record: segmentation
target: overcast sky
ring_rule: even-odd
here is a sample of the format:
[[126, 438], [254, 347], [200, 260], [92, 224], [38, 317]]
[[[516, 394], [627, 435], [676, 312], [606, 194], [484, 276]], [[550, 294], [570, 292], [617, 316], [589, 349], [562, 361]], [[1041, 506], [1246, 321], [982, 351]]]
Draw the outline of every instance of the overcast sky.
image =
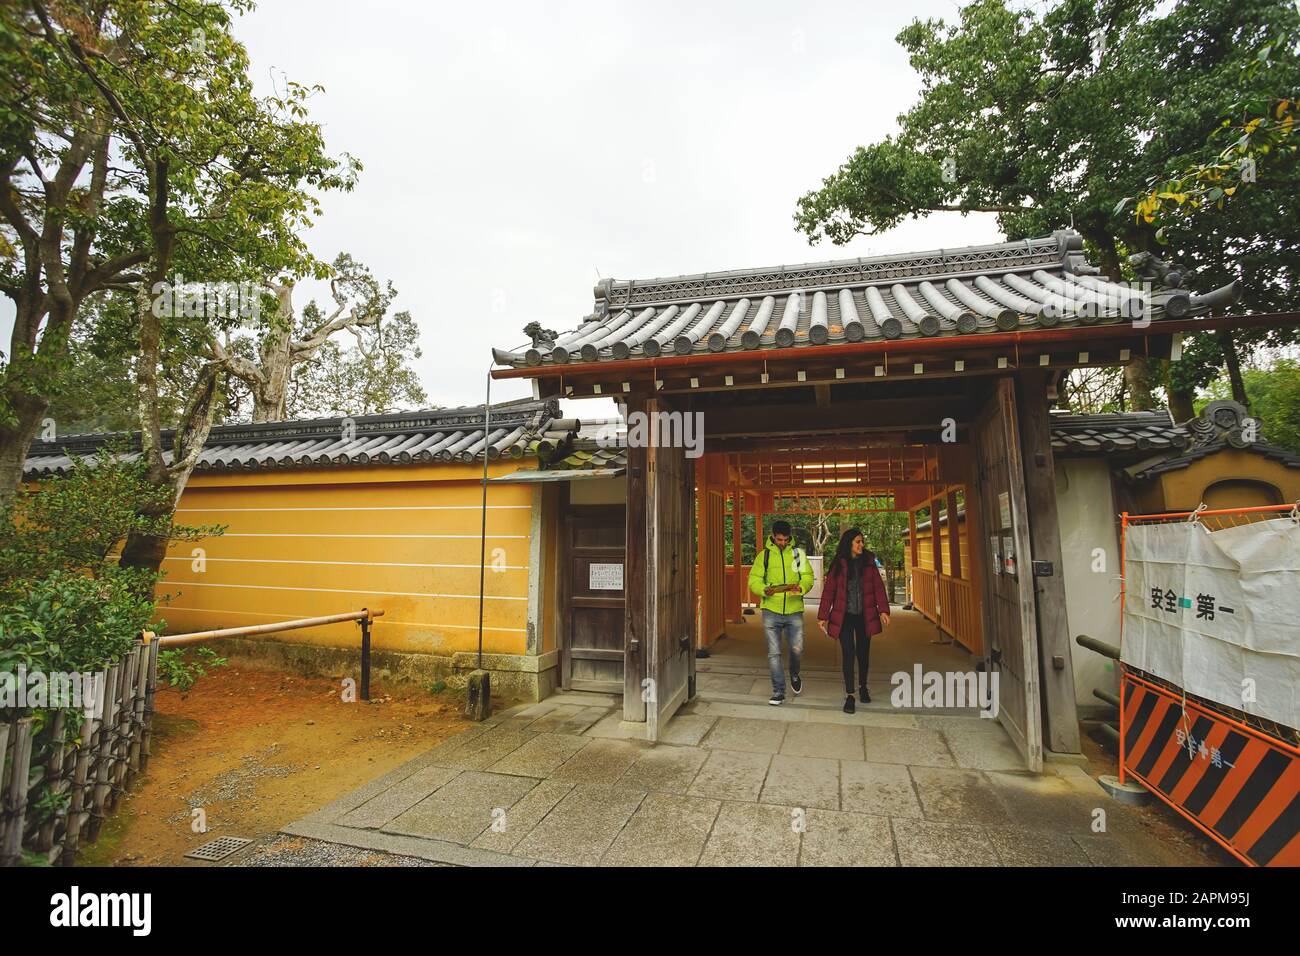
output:
[[[893, 38], [913, 17], [955, 17], [955, 2], [738, 2], [707, 5], [633, 2], [452, 4], [408, 2], [264, 0], [235, 26], [265, 90], [278, 74], [326, 88], [311, 105], [332, 150], [358, 155], [366, 168], [354, 193], [326, 197], [324, 214], [309, 240], [322, 259], [347, 250], [394, 284], [423, 331], [421, 375], [433, 404], [449, 405], [481, 402], [490, 346], [517, 346], [530, 320], [560, 331], [571, 329], [592, 309], [592, 287], [600, 276], [629, 279], [963, 245], [1001, 239], [992, 216], [940, 215], [843, 246], [811, 246], [792, 228], [795, 202], [859, 146], [895, 131], [897, 115], [915, 101], [920, 83]], [[528, 395], [527, 383], [496, 382], [493, 400]]]
[[[311, 104], [331, 152], [357, 155], [365, 167], [354, 192], [324, 196], [324, 214], [308, 236], [311, 247], [324, 260], [346, 250], [399, 290], [396, 308], [410, 310], [421, 328], [424, 353], [419, 370], [432, 405], [481, 403], [491, 346], [515, 347], [530, 320], [563, 333], [593, 309], [592, 288], [599, 278], [633, 279], [957, 246], [1001, 239], [992, 215], [941, 214], [842, 246], [811, 246], [792, 228], [796, 199], [836, 169], [855, 148], [896, 131], [896, 116], [916, 101], [920, 83], [893, 37], [915, 17], [956, 18], [954, 0], [777, 3], [770, 0], [710, 4], [638, 2], [452, 4], [389, 0], [264, 0], [234, 26], [250, 53], [255, 80], [265, 94], [288, 79], [324, 87]], [[566, 411], [589, 418], [612, 413], [611, 401], [566, 403]], [[494, 382], [494, 401], [529, 395], [527, 381]], [[13, 312], [6, 301], [0, 327], [7, 343]]]

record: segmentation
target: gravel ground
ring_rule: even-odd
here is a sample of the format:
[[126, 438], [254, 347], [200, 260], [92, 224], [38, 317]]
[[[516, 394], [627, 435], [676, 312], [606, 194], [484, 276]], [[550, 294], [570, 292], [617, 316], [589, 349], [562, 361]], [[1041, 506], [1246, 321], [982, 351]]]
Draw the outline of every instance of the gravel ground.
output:
[[429, 860], [360, 849], [327, 842], [286, 835], [278, 835], [237, 852], [224, 866], [287, 867], [316, 866], [341, 867], [353, 866], [366, 867], [423, 867], [444, 865]]

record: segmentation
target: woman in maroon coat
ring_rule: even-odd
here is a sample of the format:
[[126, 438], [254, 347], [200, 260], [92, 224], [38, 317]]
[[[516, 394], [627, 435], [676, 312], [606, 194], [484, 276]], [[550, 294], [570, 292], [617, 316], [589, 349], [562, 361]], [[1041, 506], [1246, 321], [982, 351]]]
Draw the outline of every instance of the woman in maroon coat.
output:
[[855, 712], [854, 687], [854, 659], [858, 665], [858, 694], [863, 703], [870, 702], [867, 680], [871, 636], [880, 632], [889, 622], [890, 606], [874, 554], [866, 549], [864, 537], [858, 529], [852, 527], [842, 535], [835, 557], [825, 575], [818, 613], [819, 625], [823, 631], [840, 642], [846, 699], [843, 710], [847, 713]]

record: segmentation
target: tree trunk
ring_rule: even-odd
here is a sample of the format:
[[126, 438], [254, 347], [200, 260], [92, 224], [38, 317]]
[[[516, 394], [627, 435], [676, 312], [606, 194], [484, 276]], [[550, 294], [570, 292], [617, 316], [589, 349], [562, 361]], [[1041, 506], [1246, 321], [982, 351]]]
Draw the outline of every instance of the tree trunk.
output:
[[16, 413], [17, 423], [12, 427], [0, 427], [0, 508], [4, 507], [15, 498], [22, 483], [23, 469], [30, 447], [40, 426], [48, 401], [43, 401], [35, 405], [19, 408]]
[[1176, 424], [1183, 424], [1196, 417], [1193, 404], [1194, 398], [1194, 392], [1186, 390], [1177, 390], [1171, 387], [1167, 389], [1168, 399], [1168, 406], [1171, 416]]
[[[1158, 370], [1153, 362], [1136, 356], [1124, 368], [1124, 381], [1130, 410], [1154, 410], [1160, 406], [1153, 392], [1153, 381]], [[1098, 251], [1099, 267], [1106, 277], [1117, 282], [1123, 279], [1122, 265], [1115, 237], [1106, 232], [1088, 231], [1084, 236], [1095, 245]]]
[[1240, 359], [1232, 330], [1228, 329], [1221, 332], [1217, 336], [1220, 347], [1222, 351], [1231, 387], [1233, 399], [1249, 410], [1249, 404], [1240, 367]]

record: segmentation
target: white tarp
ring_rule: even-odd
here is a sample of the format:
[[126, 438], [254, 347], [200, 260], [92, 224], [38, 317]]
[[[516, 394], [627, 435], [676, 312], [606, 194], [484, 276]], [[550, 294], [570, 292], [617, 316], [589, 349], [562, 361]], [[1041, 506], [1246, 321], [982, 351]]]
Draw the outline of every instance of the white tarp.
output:
[[1193, 694], [1294, 728], [1300, 725], [1300, 523], [1287, 516], [1211, 532], [1199, 522], [1130, 525], [1127, 530], [1125, 564], [1126, 591], [1121, 658], [1125, 663], [1163, 678]]

